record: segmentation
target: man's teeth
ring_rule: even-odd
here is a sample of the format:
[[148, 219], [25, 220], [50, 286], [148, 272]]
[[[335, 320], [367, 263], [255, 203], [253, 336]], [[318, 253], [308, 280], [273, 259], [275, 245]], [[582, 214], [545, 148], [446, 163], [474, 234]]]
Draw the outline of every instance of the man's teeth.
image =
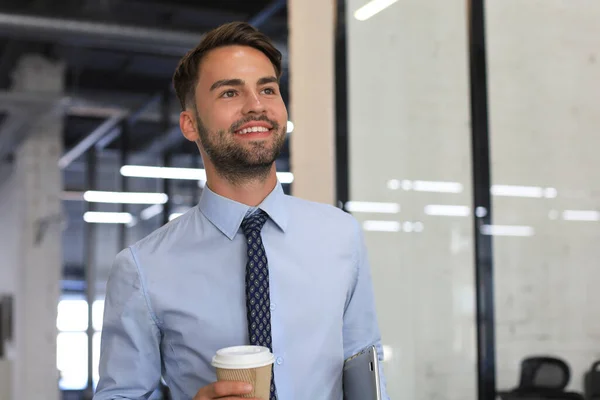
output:
[[265, 132], [269, 131], [269, 129], [265, 127], [260, 127], [256, 126], [254, 127], [248, 128], [241, 130], [236, 133], [240, 134], [244, 134], [256, 132]]

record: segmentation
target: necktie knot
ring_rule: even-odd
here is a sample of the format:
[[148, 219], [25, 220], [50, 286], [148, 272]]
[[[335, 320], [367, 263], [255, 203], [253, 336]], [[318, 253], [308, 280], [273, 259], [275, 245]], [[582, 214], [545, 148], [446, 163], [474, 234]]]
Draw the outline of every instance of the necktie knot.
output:
[[250, 237], [252, 235], [258, 235], [262, 229], [268, 218], [267, 214], [263, 210], [259, 210], [250, 215], [245, 217], [241, 225], [243, 231], [246, 237]]

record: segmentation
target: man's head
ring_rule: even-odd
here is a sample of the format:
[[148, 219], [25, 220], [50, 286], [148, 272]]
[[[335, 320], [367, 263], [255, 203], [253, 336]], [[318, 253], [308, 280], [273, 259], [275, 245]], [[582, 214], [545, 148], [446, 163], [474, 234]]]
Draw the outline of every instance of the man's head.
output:
[[211, 165], [222, 176], [237, 184], [247, 179], [264, 177], [272, 170], [272, 166], [280, 151], [285, 139], [287, 120], [287, 111], [279, 90], [279, 80], [281, 76], [281, 54], [271, 43], [267, 37], [246, 23], [235, 22], [221, 26], [206, 34], [198, 46], [183, 57], [174, 75], [173, 83], [183, 110], [180, 117], [180, 126], [185, 137], [197, 143], [207, 168]]

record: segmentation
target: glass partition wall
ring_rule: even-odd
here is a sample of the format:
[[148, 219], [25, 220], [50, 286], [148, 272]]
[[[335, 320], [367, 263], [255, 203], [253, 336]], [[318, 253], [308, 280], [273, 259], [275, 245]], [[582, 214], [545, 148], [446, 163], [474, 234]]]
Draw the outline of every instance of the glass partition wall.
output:
[[[566, 363], [570, 377], [566, 390], [584, 393], [584, 375], [600, 356], [600, 324], [595, 305], [598, 296], [600, 247], [600, 135], [595, 133], [600, 124], [600, 3], [586, 0], [561, 1], [345, 0], [348, 148], [348, 197], [345, 206], [363, 225], [370, 255], [385, 352], [385, 367], [391, 399], [482, 399], [477, 388], [483, 384], [478, 375], [476, 269], [483, 266], [475, 257], [475, 238], [487, 237], [492, 245], [493, 285], [484, 289], [494, 300], [494, 307], [480, 316], [492, 320], [495, 355], [486, 367], [498, 391], [510, 391], [519, 385], [523, 360], [532, 357], [551, 357]], [[471, 74], [470, 28], [471, 6], [485, 6], [485, 53], [478, 54], [488, 78], [476, 83]], [[471, 116], [472, 84], [487, 100], [485, 135], [489, 141], [480, 153], [473, 153], [471, 139], [482, 126]], [[475, 230], [473, 220], [487, 216], [489, 209], [473, 207], [473, 192], [480, 168], [489, 168], [489, 179], [485, 179], [491, 202], [491, 222]]]

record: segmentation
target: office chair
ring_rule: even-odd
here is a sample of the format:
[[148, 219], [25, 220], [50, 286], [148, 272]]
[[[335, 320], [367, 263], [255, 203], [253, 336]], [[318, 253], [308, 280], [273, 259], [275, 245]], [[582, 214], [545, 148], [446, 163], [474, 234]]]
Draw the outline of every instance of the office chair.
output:
[[508, 393], [498, 394], [502, 400], [584, 400], [583, 396], [577, 393], [563, 392], [565, 393], [547, 394], [528, 394]]
[[521, 363], [521, 371], [519, 385], [515, 388], [509, 391], [497, 393], [502, 400], [584, 400], [581, 394], [573, 392], [566, 392], [565, 389], [569, 383], [571, 375], [569, 366], [566, 362], [558, 358], [552, 357], [527, 357]]
[[600, 400], [600, 361], [594, 362], [584, 377], [584, 396], [586, 400]]
[[521, 373], [519, 385], [514, 391], [523, 392], [535, 392], [541, 390], [545, 391], [562, 392], [566, 388], [570, 381], [571, 376], [570, 369], [567, 363], [559, 358], [551, 357], [528, 357], [523, 360], [521, 364]]

